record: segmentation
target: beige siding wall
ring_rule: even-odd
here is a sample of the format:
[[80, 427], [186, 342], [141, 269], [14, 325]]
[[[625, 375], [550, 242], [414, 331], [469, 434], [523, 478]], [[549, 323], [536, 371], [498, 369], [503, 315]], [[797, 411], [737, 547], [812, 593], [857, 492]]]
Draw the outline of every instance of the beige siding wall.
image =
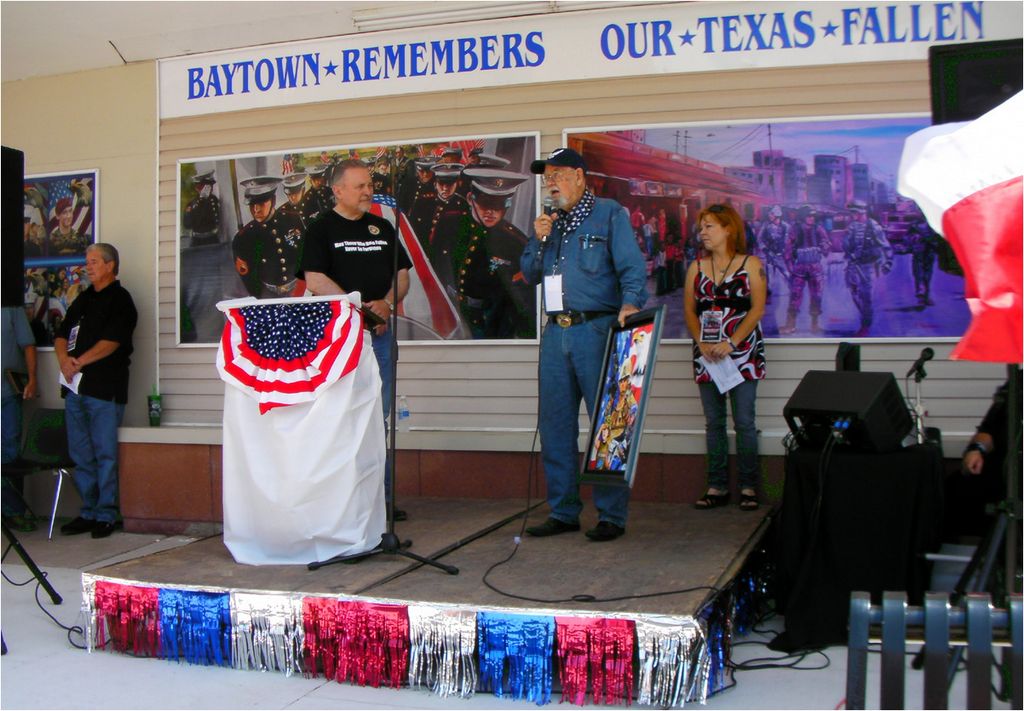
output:
[[[2, 144], [24, 151], [26, 174], [63, 172], [94, 168], [99, 170], [99, 238], [118, 247], [121, 258], [120, 280], [132, 295], [140, 316], [135, 335], [130, 380], [130, 396], [125, 425], [143, 425], [146, 421], [146, 395], [157, 379], [156, 265], [155, 166], [157, 128], [156, 103], [156, 70], [152, 63], [3, 83], [2, 90]], [[39, 361], [42, 404], [57, 407], [61, 404], [57, 384], [58, 370], [52, 349], [44, 349]]]
[[[335, 102], [166, 121], [160, 125], [160, 313], [159, 336], [162, 387], [167, 418], [180, 423], [217, 424], [221, 417], [221, 389], [213, 364], [213, 348], [175, 348], [175, 184], [177, 159], [324, 146], [412, 140], [447, 136], [540, 131], [543, 153], [561, 145], [564, 128], [772, 118], [927, 112], [930, 106], [927, 67], [923, 61], [587, 81]], [[495, 345], [402, 345], [398, 390], [408, 396], [418, 432], [405, 440], [415, 447], [529, 449], [536, 413], [536, 344]], [[648, 451], [702, 451], [703, 419], [691, 373], [690, 345], [677, 342], [662, 347], [646, 430], [655, 436], [644, 442]], [[951, 346], [939, 346], [924, 392], [932, 424], [952, 435], [971, 432], [1003, 374], [1001, 367], [945, 361]], [[766, 451], [779, 451], [778, 442], [786, 428], [781, 409], [807, 369], [832, 369], [835, 345], [773, 343], [768, 346], [769, 376], [760, 389], [758, 422], [764, 434]], [[863, 369], [903, 373], [920, 351], [921, 344], [872, 343], [862, 348]]]
[[[156, 67], [146, 64], [3, 84], [2, 143], [25, 150], [28, 173], [100, 168], [102, 237], [121, 248], [125, 266], [122, 279], [135, 298], [140, 314], [127, 425], [144, 426], [144, 397], [158, 375], [165, 402], [165, 422], [180, 427], [124, 433], [134, 442], [157, 436], [163, 442], [207, 440], [220, 424], [223, 387], [215, 372], [213, 347], [178, 347], [175, 342], [176, 286], [175, 194], [176, 160], [205, 156], [473, 134], [540, 132], [542, 152], [560, 145], [564, 128], [792, 117], [928, 112], [927, 66], [919, 62], [651, 77], [503, 88], [321, 104], [156, 122]], [[399, 445], [411, 448], [529, 450], [536, 411], [536, 344], [462, 344], [403, 345], [399, 370], [400, 392], [409, 396], [416, 430]], [[643, 449], [662, 452], [702, 452], [702, 417], [691, 375], [689, 344], [677, 342], [662, 346]], [[958, 448], [985, 410], [990, 395], [1005, 374], [1002, 366], [947, 361], [950, 344], [939, 345], [923, 391], [931, 425], [942, 428], [949, 452]], [[835, 345], [770, 343], [768, 347], [769, 377], [760, 388], [759, 417], [766, 452], [776, 452], [785, 427], [781, 409], [807, 369], [831, 369]], [[922, 344], [870, 342], [862, 350], [863, 369], [895, 372], [899, 381]], [[42, 382], [55, 382], [57, 369], [51, 352], [42, 357]], [[58, 404], [55, 386], [44, 392], [45, 404]], [[211, 430], [199, 435], [188, 424]]]

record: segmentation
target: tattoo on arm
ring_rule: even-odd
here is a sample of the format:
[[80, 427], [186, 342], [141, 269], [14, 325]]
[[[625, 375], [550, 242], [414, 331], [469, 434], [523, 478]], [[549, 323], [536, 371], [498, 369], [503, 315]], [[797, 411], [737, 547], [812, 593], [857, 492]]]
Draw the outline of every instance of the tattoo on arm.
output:
[[766, 272], [763, 266], [761, 266], [759, 270], [759, 274], [762, 279], [766, 279]]

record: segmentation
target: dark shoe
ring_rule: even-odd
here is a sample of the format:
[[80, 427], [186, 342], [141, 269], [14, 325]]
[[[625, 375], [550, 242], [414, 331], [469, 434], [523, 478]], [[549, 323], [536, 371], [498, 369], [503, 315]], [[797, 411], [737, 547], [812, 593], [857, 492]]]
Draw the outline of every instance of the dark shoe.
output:
[[544, 523], [536, 526], [528, 527], [525, 532], [533, 537], [545, 537], [570, 532], [580, 531], [580, 527], [579, 523], [568, 523], [552, 518], [548, 518]]
[[115, 531], [123, 526], [120, 522], [96, 522], [91, 534], [92, 539], [107, 538]]
[[593, 541], [600, 542], [613, 540], [624, 535], [625, 529], [607, 521], [600, 521], [596, 527], [585, 532], [586, 537]]
[[729, 492], [722, 494], [715, 494], [707, 493], [695, 502], [694, 507], [700, 510], [710, 509], [727, 505], [730, 497]]
[[407, 512], [403, 510], [395, 508], [393, 511], [393, 521], [406, 521], [408, 517]]
[[759, 500], [756, 494], [747, 494], [741, 493], [739, 508], [745, 511], [753, 511], [759, 509]]
[[93, 531], [97, 521], [85, 519], [80, 516], [61, 526], [60, 530], [62, 535], [75, 535]]

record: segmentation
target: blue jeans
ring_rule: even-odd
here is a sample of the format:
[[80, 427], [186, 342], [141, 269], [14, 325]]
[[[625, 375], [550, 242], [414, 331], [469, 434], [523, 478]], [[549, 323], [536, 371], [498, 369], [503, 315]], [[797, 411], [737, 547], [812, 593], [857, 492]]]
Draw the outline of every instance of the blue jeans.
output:
[[[21, 425], [21, 398], [16, 395], [3, 396], [0, 410], [2, 433], [2, 464], [7, 464], [17, 459], [20, 447]], [[19, 478], [12, 480], [4, 478], [2, 482], [2, 512], [4, 516], [20, 515], [25, 513], [25, 507], [23, 501], [15, 492], [14, 486], [20, 492], [23, 479]]]
[[[577, 523], [582, 507], [579, 491], [578, 415], [581, 398], [585, 401], [588, 415], [593, 415], [609, 328], [614, 322], [615, 316], [608, 316], [565, 328], [548, 323], [543, 333], [540, 358], [540, 433], [548, 499], [552, 518], [567, 523]], [[625, 527], [630, 490], [626, 487], [614, 487], [594, 485], [593, 494], [600, 520]]]
[[[397, 347], [393, 342], [389, 323], [389, 330], [379, 336], [371, 332], [371, 343], [378, 366], [382, 383], [382, 391], [383, 415], [386, 421], [390, 416], [394, 378], [392, 369], [397, 351]], [[386, 498], [390, 500], [392, 488], [392, 463], [390, 459], [390, 448], [388, 448], [385, 470], [385, 488]]]
[[118, 516], [118, 428], [122, 421], [125, 408], [123, 404], [75, 394], [68, 392], [65, 402], [65, 412], [69, 450], [72, 459], [75, 463], [74, 482], [82, 500], [80, 516], [85, 519], [113, 523]]
[[738, 479], [740, 488], [749, 488], [757, 490], [760, 480], [757, 433], [755, 415], [757, 380], [746, 380], [723, 395], [714, 383], [702, 383], [698, 384], [706, 423], [707, 469], [708, 486], [725, 491], [729, 490], [728, 461], [729, 448], [726, 426], [726, 395], [731, 402], [733, 422], [736, 433]]

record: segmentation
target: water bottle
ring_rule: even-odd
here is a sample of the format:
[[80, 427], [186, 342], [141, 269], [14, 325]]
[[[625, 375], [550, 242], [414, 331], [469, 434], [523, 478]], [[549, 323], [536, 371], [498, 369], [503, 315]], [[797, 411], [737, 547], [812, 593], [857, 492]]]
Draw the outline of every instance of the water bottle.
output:
[[398, 422], [398, 431], [408, 432], [410, 429], [411, 419], [409, 405], [406, 397], [404, 395], [399, 397], [397, 412]]

